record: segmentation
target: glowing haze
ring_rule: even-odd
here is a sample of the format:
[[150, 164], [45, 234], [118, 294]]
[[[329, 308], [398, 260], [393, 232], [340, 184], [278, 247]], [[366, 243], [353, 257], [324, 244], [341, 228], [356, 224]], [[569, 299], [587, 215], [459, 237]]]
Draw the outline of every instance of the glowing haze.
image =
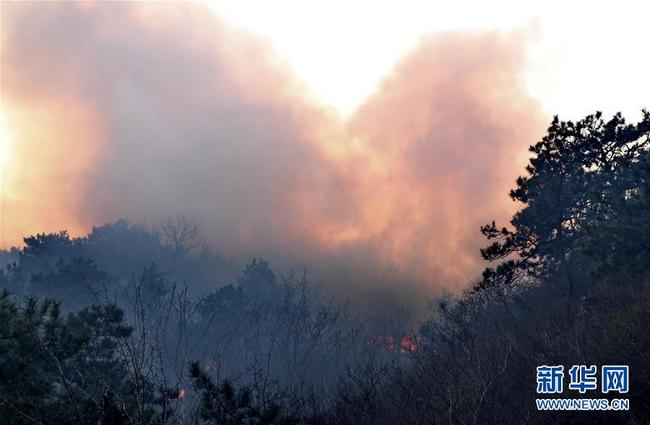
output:
[[[545, 113], [579, 118], [597, 107], [611, 113], [621, 110], [628, 114], [637, 114], [650, 96], [650, 87], [646, 77], [650, 68], [650, 58], [645, 54], [647, 35], [644, 31], [650, 11], [650, 3], [637, 0], [608, 1], [580, 0], [549, 0], [542, 2], [507, 0], [478, 1], [472, 0], [441, 1], [433, 0], [371, 0], [306, 2], [299, 0], [278, 0], [271, 2], [260, 0], [206, 0], [206, 4], [234, 25], [263, 34], [282, 52], [316, 96], [344, 113], [351, 113], [375, 90], [397, 60], [413, 47], [424, 34], [451, 30], [528, 28], [527, 47], [528, 66], [522, 72], [528, 90], [540, 101]], [[605, 60], [604, 55], [610, 53], [619, 59]]]
[[[292, 3], [294, 14], [259, 3], [254, 15], [232, 4], [144, 3], [61, 3], [2, 3], [2, 245], [20, 244], [20, 237], [35, 232], [68, 229], [76, 235], [119, 217], [154, 223], [177, 213], [196, 218], [214, 247], [238, 260], [261, 254], [284, 264], [310, 264], [323, 279], [372, 287], [399, 281], [420, 294], [422, 289], [404, 282], [424, 282], [427, 294], [440, 287], [459, 288], [481, 268], [477, 249], [483, 244], [477, 226], [492, 219], [506, 220], [515, 207], [505, 196], [526, 159], [526, 147], [541, 136], [554, 97], [543, 90], [556, 76], [531, 70], [547, 47], [535, 48], [541, 25], [496, 20], [499, 30], [484, 25], [483, 14], [468, 14], [476, 20], [469, 31], [458, 21], [446, 28], [441, 17], [428, 29], [426, 13], [409, 26], [407, 6], [352, 6], [348, 16], [336, 2], [328, 15]], [[594, 108], [639, 109], [638, 96], [650, 97], [644, 85], [613, 103], [601, 99], [601, 82], [593, 83], [588, 108], [575, 102], [568, 113], [587, 113]], [[647, 63], [631, 60], [630, 75], [647, 75]], [[341, 18], [341, 26], [321, 27], [314, 24], [319, 17], [330, 24]]]

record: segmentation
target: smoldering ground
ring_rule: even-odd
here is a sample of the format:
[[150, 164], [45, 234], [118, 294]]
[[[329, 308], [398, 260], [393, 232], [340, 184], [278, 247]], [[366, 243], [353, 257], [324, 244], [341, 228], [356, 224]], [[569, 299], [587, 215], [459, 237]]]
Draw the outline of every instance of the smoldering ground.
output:
[[23, 234], [67, 228], [78, 234], [95, 225], [121, 217], [155, 223], [178, 213], [198, 220], [204, 235], [214, 248], [239, 261], [261, 254], [280, 267], [307, 265], [316, 279], [341, 296], [374, 301], [377, 296], [411, 304], [441, 291], [463, 287], [481, 267], [478, 249], [483, 243], [478, 227], [494, 218], [502, 222], [515, 208], [506, 195], [525, 159], [526, 148], [540, 135], [544, 117], [524, 88], [526, 31], [449, 32], [427, 36], [398, 62], [373, 95], [351, 116], [343, 118], [311, 97], [270, 45], [255, 36], [229, 27], [197, 4], [67, 3], [3, 4], [2, 47], [2, 97], [14, 136], [3, 178], [3, 242], [16, 243]]

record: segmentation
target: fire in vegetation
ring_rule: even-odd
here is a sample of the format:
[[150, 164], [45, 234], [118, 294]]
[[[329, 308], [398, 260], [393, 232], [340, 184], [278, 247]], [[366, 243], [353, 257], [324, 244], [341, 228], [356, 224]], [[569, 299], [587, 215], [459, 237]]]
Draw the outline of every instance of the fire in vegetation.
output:
[[[391, 335], [381, 335], [377, 336], [374, 342], [378, 347], [386, 349], [393, 352], [408, 353], [417, 351], [418, 348], [416, 336], [413, 331], [409, 331], [406, 335], [397, 338]], [[400, 341], [397, 344], [396, 341]]]

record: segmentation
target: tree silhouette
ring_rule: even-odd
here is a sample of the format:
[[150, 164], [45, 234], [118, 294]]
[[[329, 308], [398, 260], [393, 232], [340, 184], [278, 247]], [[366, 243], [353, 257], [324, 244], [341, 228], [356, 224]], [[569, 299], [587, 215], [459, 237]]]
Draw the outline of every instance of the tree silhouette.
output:
[[192, 363], [190, 367], [190, 377], [196, 390], [201, 393], [201, 403], [200, 412], [201, 418], [209, 424], [232, 425], [256, 424], [261, 425], [293, 425], [299, 423], [298, 419], [283, 412], [281, 406], [275, 402], [265, 403], [256, 403], [252, 389], [248, 387], [236, 388], [231, 381], [226, 379], [219, 383], [214, 383], [211, 377], [206, 372], [202, 370], [198, 363]]
[[603, 120], [601, 113], [590, 115], [577, 122], [561, 121], [555, 117], [542, 140], [529, 148], [533, 155], [526, 169], [528, 175], [519, 177], [509, 196], [524, 205], [510, 221], [512, 228], [498, 228], [494, 222], [481, 227], [481, 231], [492, 243], [480, 252], [487, 261], [502, 261], [495, 269], [487, 267], [476, 289], [524, 280], [528, 277], [540, 278], [560, 271], [569, 287], [569, 292], [573, 293], [573, 281], [568, 263], [575, 252], [582, 247], [582, 242], [605, 223], [611, 223], [615, 216], [612, 211], [625, 209], [632, 205], [631, 194], [647, 193], [640, 186], [647, 182], [631, 171], [646, 162], [650, 146], [650, 113], [643, 110], [643, 119], [637, 124], [628, 124], [620, 114], [616, 114], [608, 121]]

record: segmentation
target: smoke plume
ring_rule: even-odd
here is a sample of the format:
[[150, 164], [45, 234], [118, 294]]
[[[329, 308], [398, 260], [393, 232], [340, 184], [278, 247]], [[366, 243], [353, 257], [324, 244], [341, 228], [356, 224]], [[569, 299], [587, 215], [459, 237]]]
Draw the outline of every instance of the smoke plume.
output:
[[197, 4], [161, 3], [62, 3], [3, 4], [2, 41], [2, 98], [13, 136], [3, 171], [3, 243], [17, 243], [19, 235], [67, 228], [77, 233], [119, 217], [154, 223], [176, 213], [195, 218], [214, 247], [236, 259], [262, 254], [281, 264], [305, 264], [334, 290], [363, 293], [387, 291], [397, 297], [429, 296], [442, 288], [460, 288], [481, 269], [478, 248], [483, 245], [478, 226], [493, 219], [505, 220], [514, 210], [506, 195], [522, 165], [526, 147], [538, 138], [541, 113], [522, 85], [526, 42], [522, 32], [452, 32], [427, 36], [398, 62], [379, 88], [351, 117], [343, 119], [310, 97], [288, 67], [264, 40], [229, 27]]

